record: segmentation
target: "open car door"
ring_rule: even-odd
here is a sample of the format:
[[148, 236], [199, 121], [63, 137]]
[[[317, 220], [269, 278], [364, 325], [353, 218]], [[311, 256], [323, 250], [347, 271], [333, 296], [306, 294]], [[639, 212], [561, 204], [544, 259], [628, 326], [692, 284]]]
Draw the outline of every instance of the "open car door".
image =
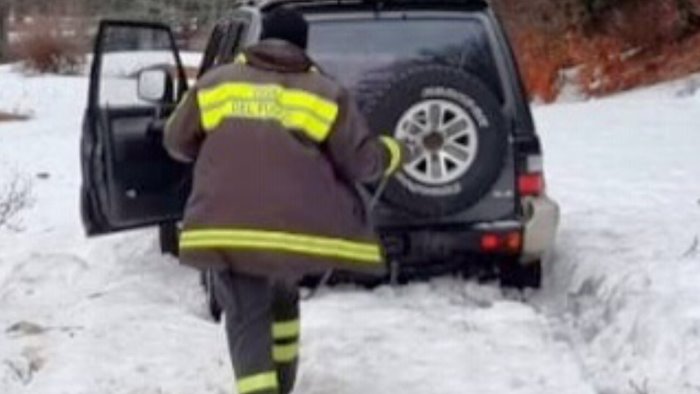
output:
[[187, 88], [187, 79], [171, 28], [163, 24], [119, 21], [103, 21], [100, 26], [96, 41], [92, 66], [87, 109], [85, 114], [81, 146], [82, 177], [81, 206], [83, 220], [87, 235], [97, 235], [180, 220], [190, 188], [190, 167], [172, 160], [162, 146], [164, 124]]
[[199, 70], [198, 77], [215, 68], [232, 62], [239, 53], [246, 47], [258, 41], [261, 31], [261, 26], [262, 22], [259, 10], [251, 7], [241, 7], [216, 24], [210, 35], [205, 48]]

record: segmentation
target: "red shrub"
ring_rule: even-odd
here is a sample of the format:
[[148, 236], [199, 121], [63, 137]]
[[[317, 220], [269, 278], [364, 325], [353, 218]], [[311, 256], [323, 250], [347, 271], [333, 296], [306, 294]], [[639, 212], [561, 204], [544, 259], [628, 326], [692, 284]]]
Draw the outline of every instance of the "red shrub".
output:
[[560, 88], [560, 71], [570, 65], [570, 60], [567, 54], [565, 42], [552, 38], [542, 31], [530, 30], [517, 33], [514, 39], [515, 52], [518, 58], [525, 85], [531, 97], [536, 97], [546, 102], [550, 102], [557, 98]]
[[589, 95], [598, 96], [683, 76], [700, 69], [700, 0], [606, 0], [604, 6], [593, 11], [582, 9], [580, 0], [539, 0], [523, 3], [516, 0], [496, 0], [496, 4], [512, 37], [525, 83], [532, 97], [537, 97], [545, 101], [552, 101], [558, 96], [561, 86], [561, 72], [567, 68], [576, 67], [578, 71], [578, 81], [583, 92]]

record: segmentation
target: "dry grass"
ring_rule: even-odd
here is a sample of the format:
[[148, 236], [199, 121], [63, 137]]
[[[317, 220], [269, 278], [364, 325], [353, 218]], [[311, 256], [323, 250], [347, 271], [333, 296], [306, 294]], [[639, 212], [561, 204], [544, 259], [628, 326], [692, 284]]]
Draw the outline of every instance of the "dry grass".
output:
[[8, 183], [0, 186], [0, 229], [6, 228], [15, 231], [22, 230], [15, 221], [16, 217], [24, 210], [29, 208], [33, 205], [34, 201], [32, 197], [32, 183], [27, 179], [21, 177], [15, 174]]
[[23, 121], [28, 119], [30, 117], [23, 115], [17, 114], [7, 113], [0, 111], [0, 122], [17, 121]]

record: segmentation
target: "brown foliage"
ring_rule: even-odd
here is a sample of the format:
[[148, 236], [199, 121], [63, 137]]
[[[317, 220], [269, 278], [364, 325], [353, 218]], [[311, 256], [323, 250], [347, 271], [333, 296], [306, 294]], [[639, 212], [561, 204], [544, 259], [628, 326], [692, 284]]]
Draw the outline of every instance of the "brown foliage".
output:
[[567, 49], [573, 63], [579, 67], [578, 82], [582, 90], [589, 95], [598, 95], [622, 89], [620, 75], [626, 66], [626, 56], [631, 49], [627, 47], [624, 41], [617, 37], [612, 36], [598, 35], [591, 37], [587, 37], [581, 34], [572, 33], [568, 35]]
[[642, 51], [624, 60], [621, 67], [615, 70], [614, 74], [610, 72], [610, 81], [601, 85], [598, 89], [590, 89], [590, 94], [599, 95], [625, 90], [645, 85], [682, 77], [700, 70], [700, 34], [696, 34], [679, 41], [673, 41], [667, 42], [651, 50]]
[[23, 29], [18, 40], [13, 46], [13, 53], [15, 58], [22, 61], [25, 68], [31, 71], [42, 73], [75, 74], [81, 72], [85, 63], [85, 48], [84, 39], [77, 35], [78, 27], [73, 28], [57, 27], [57, 22], [47, 18], [43, 20], [38, 20]]
[[[526, 85], [531, 95], [546, 101], [554, 100], [561, 89], [562, 71], [574, 67], [578, 70], [578, 82], [583, 92], [593, 97], [682, 76], [700, 69], [700, 6], [700, 0], [610, 0], [606, 2], [607, 6], [583, 15], [573, 7], [569, 1], [539, 0], [532, 3], [533, 8], [517, 8], [516, 0], [497, 0], [504, 10], [502, 15], [511, 34]], [[512, 2], [512, 9], [504, 6]], [[549, 16], [543, 19], [542, 12]]]
[[550, 102], [556, 99], [560, 88], [559, 77], [560, 71], [570, 65], [570, 60], [565, 42], [553, 39], [546, 34], [535, 30], [525, 30], [517, 34], [514, 38], [514, 44], [521, 68], [521, 72], [530, 96], [540, 98], [546, 102]]

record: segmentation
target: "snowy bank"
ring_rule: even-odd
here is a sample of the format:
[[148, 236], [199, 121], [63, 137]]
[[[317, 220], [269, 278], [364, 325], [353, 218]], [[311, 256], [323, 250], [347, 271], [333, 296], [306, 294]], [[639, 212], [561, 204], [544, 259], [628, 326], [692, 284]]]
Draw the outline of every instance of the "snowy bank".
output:
[[563, 206], [563, 221], [548, 287], [537, 300], [550, 306], [569, 327], [575, 347], [581, 354], [586, 368], [601, 393], [698, 393], [700, 389], [700, 252], [697, 247], [700, 229], [700, 96], [675, 94], [688, 84], [676, 83], [583, 104], [565, 104], [538, 108], [536, 116], [544, 138], [551, 191]]

